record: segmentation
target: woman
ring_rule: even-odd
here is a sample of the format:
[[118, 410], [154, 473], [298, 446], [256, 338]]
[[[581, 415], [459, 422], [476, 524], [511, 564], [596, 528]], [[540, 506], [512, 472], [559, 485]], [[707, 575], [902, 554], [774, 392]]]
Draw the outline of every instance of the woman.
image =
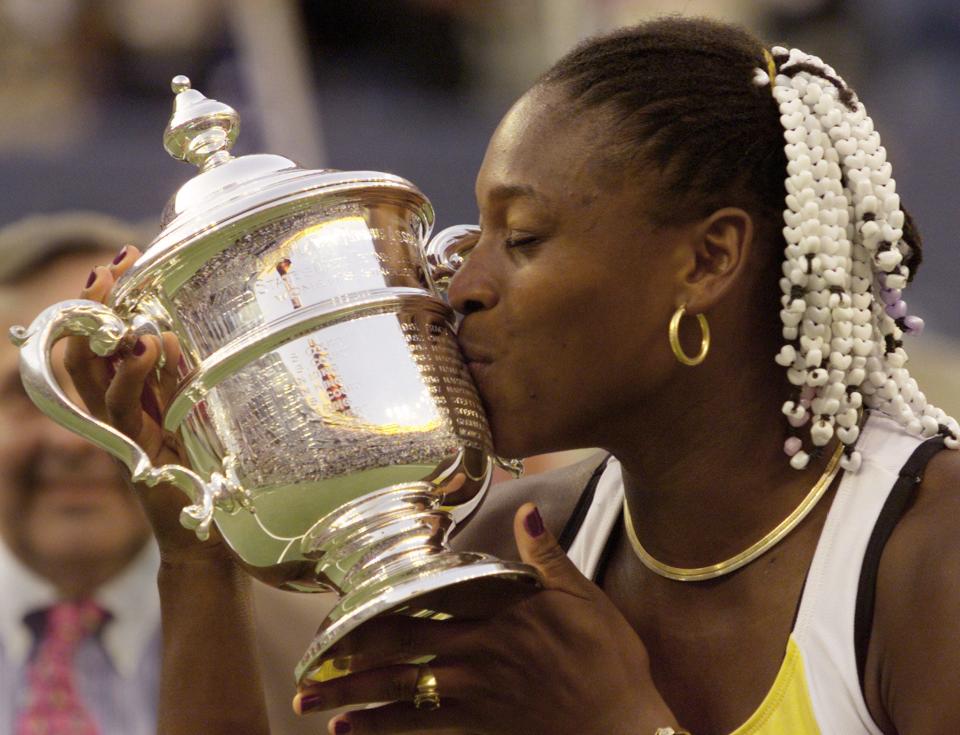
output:
[[[541, 569], [547, 589], [484, 623], [383, 619], [333, 653], [367, 652], [366, 670], [300, 692], [294, 704], [302, 711], [355, 705], [328, 724], [331, 733], [673, 733], [844, 733], [939, 733], [960, 731], [960, 648], [955, 631], [960, 565], [960, 459], [941, 447], [957, 448], [958, 424], [928, 403], [904, 367], [903, 334], [922, 328], [899, 296], [920, 261], [920, 239], [898, 201], [883, 150], [862, 105], [831, 68], [800, 52], [764, 48], [745, 32], [709, 21], [667, 18], [590, 42], [563, 59], [509, 111], [492, 138], [476, 183], [483, 235], [449, 289], [450, 303], [465, 316], [458, 336], [488, 411], [497, 450], [510, 457], [583, 446], [603, 446], [613, 457], [589, 469], [587, 488], [545, 478], [503, 489], [468, 530], [474, 539], [507, 534], [499, 510], [541, 493], [559, 495], [573, 518], [563, 534], [580, 571], [553, 536], [562, 527], [527, 502], [515, 513], [514, 533], [521, 558]], [[242, 578], [215, 541], [199, 549], [176, 524], [175, 501], [155, 488], [146, 497], [166, 559], [160, 578], [166, 637], [164, 732], [260, 732], [264, 726], [249, 654]], [[161, 346], [146, 339], [110, 373], [76, 340], [67, 358], [88, 402], [162, 461], [173, 450], [137, 401]], [[138, 253], [130, 248], [113, 265], [96, 269], [83, 295], [101, 300]], [[429, 669], [400, 663], [419, 653], [436, 655]], [[167, 365], [177, 365], [175, 340], [166, 339]], [[158, 388], [167, 392], [175, 377], [166, 373]]]

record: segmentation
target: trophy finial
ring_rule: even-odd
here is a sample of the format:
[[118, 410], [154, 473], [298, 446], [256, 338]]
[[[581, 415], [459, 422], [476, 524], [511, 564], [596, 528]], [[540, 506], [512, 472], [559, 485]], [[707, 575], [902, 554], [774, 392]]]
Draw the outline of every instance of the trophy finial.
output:
[[171, 80], [171, 90], [176, 94], [172, 115], [164, 133], [164, 147], [172, 157], [192, 163], [205, 171], [224, 163], [233, 157], [229, 152], [239, 133], [239, 116], [235, 110], [227, 105], [206, 97], [197, 90], [192, 89], [189, 77], [178, 75]]
[[176, 94], [191, 88], [191, 83], [189, 78], [184, 75], [176, 75], [171, 81], [171, 90]]

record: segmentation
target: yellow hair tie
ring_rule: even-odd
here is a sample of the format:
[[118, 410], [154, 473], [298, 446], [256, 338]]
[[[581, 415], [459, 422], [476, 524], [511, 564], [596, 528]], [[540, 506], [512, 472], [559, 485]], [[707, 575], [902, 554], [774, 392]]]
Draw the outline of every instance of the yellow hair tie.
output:
[[775, 60], [769, 50], [763, 47], [762, 51], [767, 64], [767, 70], [770, 80], [771, 92], [775, 83], [776, 72], [777, 73]]

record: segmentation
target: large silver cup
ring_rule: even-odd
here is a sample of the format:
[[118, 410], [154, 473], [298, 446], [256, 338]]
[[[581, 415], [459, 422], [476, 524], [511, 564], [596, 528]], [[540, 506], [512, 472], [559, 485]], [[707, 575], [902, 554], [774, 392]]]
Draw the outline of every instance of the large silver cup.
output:
[[[296, 678], [325, 679], [348, 672], [350, 663], [323, 658], [333, 644], [368, 620], [387, 612], [436, 617], [483, 617], [538, 586], [533, 569], [477, 553], [452, 552], [446, 544], [450, 531], [477, 508], [489, 486], [495, 459], [483, 410], [454, 338], [454, 316], [435, 283], [451, 275], [473, 235], [468, 228], [448, 230], [427, 244], [434, 217], [429, 201], [407, 180], [376, 172], [308, 171], [277, 155], [230, 156], [240, 123], [233, 109], [200, 95], [180, 76], [174, 80], [175, 108], [163, 140], [170, 154], [198, 165], [201, 172], [174, 195], [163, 214], [163, 230], [116, 286], [107, 305], [82, 299], [49, 306], [28, 328], [14, 327], [10, 336], [21, 348], [21, 376], [31, 398], [50, 417], [123, 460], [137, 483], [174, 483], [190, 497], [180, 520], [204, 539], [212, 522], [248, 571], [269, 584], [294, 591], [335, 591], [340, 598], [297, 667]], [[53, 376], [50, 353], [56, 341], [66, 335], [86, 335], [95, 353], [108, 356], [140, 335], [175, 332], [183, 350], [178, 391], [163, 415], [163, 428], [179, 436], [191, 466], [155, 466], [134, 442], [71, 403]]]

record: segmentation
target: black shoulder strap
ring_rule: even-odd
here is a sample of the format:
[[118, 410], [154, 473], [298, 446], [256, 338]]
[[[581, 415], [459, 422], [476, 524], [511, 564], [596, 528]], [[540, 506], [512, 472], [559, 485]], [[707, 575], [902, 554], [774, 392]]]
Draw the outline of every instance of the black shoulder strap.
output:
[[620, 537], [624, 530], [623, 515], [621, 511], [620, 518], [621, 522], [615, 523], [611, 532], [605, 544], [598, 562], [592, 581], [598, 586], [603, 587], [605, 575], [611, 557], [613, 553], [620, 541]]
[[879, 515], [866, 548], [858, 586], [854, 622], [854, 642], [859, 681], [862, 690], [864, 682], [866, 660], [874, 614], [876, 582], [882, 552], [896, 525], [911, 505], [927, 464], [932, 457], [944, 447], [943, 436], [938, 436], [929, 439], [918, 446], [900, 471], [899, 477], [891, 491]]
[[598, 482], [607, 465], [609, 459], [608, 455], [598, 466], [594, 471], [582, 492], [578, 501], [570, 517], [566, 523], [558, 539], [558, 543], [564, 551], [568, 551], [580, 530], [589, 509], [592, 504]]

